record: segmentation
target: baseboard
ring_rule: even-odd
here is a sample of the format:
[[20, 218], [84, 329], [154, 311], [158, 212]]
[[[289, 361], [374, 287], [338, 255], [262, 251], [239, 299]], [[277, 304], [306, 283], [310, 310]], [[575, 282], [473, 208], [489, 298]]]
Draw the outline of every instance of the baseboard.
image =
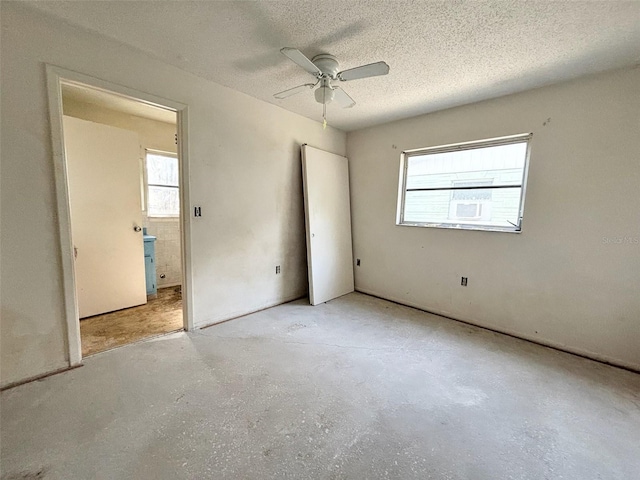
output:
[[428, 313], [452, 320], [516, 338], [574, 355], [601, 363], [624, 369], [636, 373], [640, 373], [640, 366], [583, 349], [569, 346], [555, 342], [551, 340], [531, 337], [516, 331], [479, 323], [471, 319], [459, 318], [451, 316], [448, 312], [443, 312], [426, 308], [420, 305], [387, 295], [381, 294], [372, 290], [361, 288], [355, 288], [357, 292], [419, 310]]
[[[272, 303], [268, 303], [256, 309], [208, 324], [202, 325], [196, 325], [194, 329], [202, 329], [210, 327], [229, 321], [233, 320], [277, 306], [307, 297], [307, 293], [302, 294], [297, 294], [277, 301]], [[67, 366], [41, 374], [17, 381], [8, 383], [6, 385], [0, 386], [0, 391], [8, 390], [19, 386], [25, 384], [36, 381], [83, 366], [81, 363], [77, 365]], [[157, 336], [146, 338], [134, 343], [140, 343], [157, 337], [175, 333], [177, 332], [168, 332], [168, 333]], [[127, 346], [132, 344], [127, 344]]]
[[195, 325], [194, 328], [197, 329], [205, 329], [223, 323], [241, 318], [273, 307], [291, 302], [297, 300], [301, 299], [306, 298], [308, 294], [304, 293], [305, 294], [299, 294], [289, 297], [285, 297], [285, 299], [279, 300], [274, 303], [268, 303], [261, 306], [253, 310], [243, 313], [233, 314], [229, 317], [209, 323], [201, 325]]
[[61, 368], [45, 373], [24, 379], [18, 381], [12, 382], [0, 387], [0, 391], [4, 391], [29, 383], [47, 378], [51, 376], [66, 372], [83, 366], [82, 364], [78, 364]]

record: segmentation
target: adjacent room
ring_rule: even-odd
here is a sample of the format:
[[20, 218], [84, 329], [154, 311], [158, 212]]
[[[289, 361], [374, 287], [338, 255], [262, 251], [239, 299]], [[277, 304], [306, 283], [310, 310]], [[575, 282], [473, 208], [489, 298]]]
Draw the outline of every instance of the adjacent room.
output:
[[79, 84], [63, 83], [61, 87], [63, 107], [64, 141], [68, 176], [71, 225], [71, 239], [73, 244], [76, 293], [81, 336], [82, 355], [86, 356], [149, 337], [183, 329], [181, 291], [182, 275], [180, 239], [179, 178], [175, 112]]
[[308, 479], [640, 479], [640, 2], [634, 1], [270, 1], [166, 1], [1, 1], [0, 328], [0, 479]]

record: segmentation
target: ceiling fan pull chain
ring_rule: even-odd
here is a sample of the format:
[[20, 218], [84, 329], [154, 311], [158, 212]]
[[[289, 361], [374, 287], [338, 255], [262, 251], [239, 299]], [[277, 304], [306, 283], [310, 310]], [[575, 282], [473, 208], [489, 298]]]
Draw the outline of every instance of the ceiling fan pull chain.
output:
[[324, 97], [326, 94], [326, 89], [323, 89], [323, 130], [326, 129], [327, 124], [326, 115], [326, 102]]

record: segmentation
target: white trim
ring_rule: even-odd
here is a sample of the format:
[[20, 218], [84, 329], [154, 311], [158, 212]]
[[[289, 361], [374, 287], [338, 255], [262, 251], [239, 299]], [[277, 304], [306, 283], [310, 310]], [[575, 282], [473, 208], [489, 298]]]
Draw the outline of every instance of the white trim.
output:
[[154, 222], [178, 223], [179, 223], [180, 219], [180, 218], [179, 214], [175, 216], [165, 216], [161, 217], [155, 216], [147, 216], [147, 220], [148, 219]]
[[71, 230], [68, 178], [64, 148], [62, 91], [61, 84], [80, 84], [152, 106], [174, 111], [177, 115], [178, 147], [178, 156], [180, 164], [181, 225], [182, 239], [181, 243], [183, 268], [183, 317], [185, 330], [192, 330], [194, 322], [192, 316], [193, 308], [191, 254], [191, 236], [189, 192], [188, 127], [188, 106], [180, 103], [56, 66], [45, 64], [55, 179], [56, 203], [58, 223], [63, 292], [69, 367], [82, 364], [81, 344]]
[[400, 158], [399, 180], [398, 193], [397, 211], [396, 218], [396, 225], [400, 225], [404, 224], [405, 195], [406, 191], [406, 178], [407, 162], [406, 158], [407, 156], [405, 152], [402, 152]]
[[403, 151], [402, 153], [412, 156], [427, 154], [446, 153], [444, 152], [458, 151], [495, 146], [506, 145], [516, 143], [521, 143], [530, 140], [534, 134], [530, 133], [525, 133], [501, 137], [456, 143], [408, 150]]
[[60, 79], [60, 73], [49, 65], [46, 65], [46, 71], [53, 158], [54, 168], [56, 200], [60, 251], [63, 281], [65, 322], [67, 338], [67, 358], [70, 367], [80, 365], [82, 361], [79, 320], [79, 311], [77, 302], [74, 263], [73, 246], [71, 234], [71, 225], [67, 170], [64, 149], [62, 117], [63, 119], [62, 95]]
[[178, 157], [180, 164], [180, 201], [181, 239], [182, 273], [183, 277], [182, 284], [183, 312], [184, 327], [186, 331], [194, 330], [193, 306], [194, 301], [193, 290], [191, 227], [190, 178], [189, 174], [188, 137], [188, 106], [185, 105], [177, 111], [178, 153]]
[[178, 154], [175, 152], [171, 152], [160, 150], [145, 147], [144, 150], [152, 154], [156, 154], [175, 158], [178, 158]]

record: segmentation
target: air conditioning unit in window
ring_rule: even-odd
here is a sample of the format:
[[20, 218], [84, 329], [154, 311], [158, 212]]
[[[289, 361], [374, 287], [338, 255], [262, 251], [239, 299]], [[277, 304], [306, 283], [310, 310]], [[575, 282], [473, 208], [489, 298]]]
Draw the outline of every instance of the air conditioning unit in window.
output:
[[483, 218], [483, 202], [455, 202], [453, 210], [456, 219], [467, 220], [478, 220]]

